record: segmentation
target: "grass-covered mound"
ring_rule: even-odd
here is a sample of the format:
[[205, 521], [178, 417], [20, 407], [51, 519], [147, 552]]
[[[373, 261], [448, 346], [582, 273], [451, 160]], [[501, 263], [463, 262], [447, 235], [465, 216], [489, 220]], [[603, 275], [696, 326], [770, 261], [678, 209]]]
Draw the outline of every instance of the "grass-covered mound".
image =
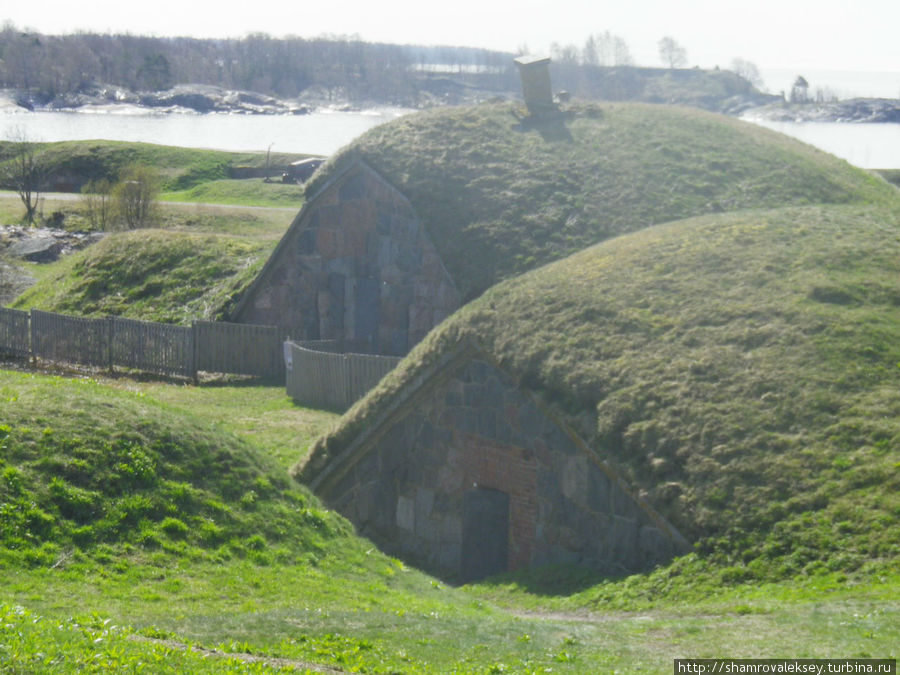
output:
[[204, 235], [158, 230], [139, 230], [130, 232], [110, 234], [98, 243], [71, 256], [57, 265], [55, 269], [17, 299], [13, 306], [24, 309], [30, 308], [87, 316], [115, 316], [174, 323], [188, 323], [193, 319], [218, 319], [230, 301], [249, 282], [268, 251], [266, 242], [209, 234]]
[[356, 157], [362, 158], [409, 198], [465, 298], [471, 298], [499, 280], [562, 257], [607, 238], [663, 222], [706, 213], [820, 203], [855, 203], [890, 200], [894, 191], [885, 182], [834, 157], [782, 135], [737, 120], [693, 109], [637, 104], [574, 105], [559, 119], [539, 123], [523, 122], [524, 107], [506, 104], [441, 109], [410, 115], [368, 131], [325, 165], [308, 184], [307, 199], [337, 170]]
[[265, 560], [292, 560], [319, 551], [328, 539], [349, 534], [350, 528], [341, 518], [320, 509], [316, 500], [292, 484], [286, 475], [261, 453], [233, 435], [210, 427], [176, 408], [159, 404], [137, 393], [113, 389], [91, 380], [73, 380], [0, 371], [0, 559], [47, 567], [78, 552], [91, 556], [161, 551], [217, 559], [238, 555]]
[[601, 456], [612, 463], [718, 567], [729, 570], [728, 579], [779, 579], [826, 568], [843, 572], [896, 565], [900, 557], [900, 209], [896, 207], [808, 207], [714, 215], [663, 225], [617, 238], [494, 287], [435, 329], [380, 386], [347, 413], [333, 432], [317, 441], [307, 471], [298, 463], [294, 473], [307, 479], [379, 414], [401, 387], [463, 339], [473, 340], [517, 380], [567, 419]]

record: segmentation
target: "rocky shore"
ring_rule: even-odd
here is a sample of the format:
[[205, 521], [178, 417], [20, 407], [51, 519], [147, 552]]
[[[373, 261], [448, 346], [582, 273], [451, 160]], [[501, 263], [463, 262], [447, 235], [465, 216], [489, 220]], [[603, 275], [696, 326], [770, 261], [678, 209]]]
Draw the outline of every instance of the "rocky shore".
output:
[[[15, 110], [73, 112], [191, 113], [195, 114], [218, 113], [254, 115], [304, 115], [319, 110], [357, 111], [391, 107], [418, 109], [449, 105], [475, 104], [486, 101], [519, 98], [519, 92], [480, 88], [440, 74], [424, 73], [418, 82], [415, 94], [406, 101], [360, 100], [349, 97], [339, 88], [310, 87], [295, 99], [283, 100], [254, 92], [230, 90], [211, 85], [185, 84], [158, 92], [135, 92], [115, 87], [95, 87], [77, 92], [62, 94], [50, 100], [43, 100], [27, 93], [0, 89], [0, 110]], [[652, 87], [640, 88], [634, 100], [689, 105], [730, 115], [740, 115], [750, 109], [762, 109], [777, 97], [756, 93], [747, 94], [695, 96], [689, 87], [662, 98]]]
[[741, 112], [741, 117], [777, 122], [886, 123], [900, 123], [900, 99], [862, 98], [856, 98], [831, 102], [821, 103], [789, 104], [785, 102], [747, 109]]
[[111, 87], [99, 87], [75, 93], [66, 93], [46, 102], [30, 95], [12, 90], [0, 90], [0, 108], [19, 108], [31, 111], [99, 111], [124, 110], [130, 107], [138, 111], [169, 113], [213, 113], [282, 115], [286, 114], [303, 115], [312, 112], [315, 104], [299, 101], [283, 101], [270, 96], [251, 92], [230, 90], [208, 85], [179, 85], [170, 89], [156, 92], [137, 92]]
[[[29, 94], [9, 89], [0, 89], [0, 110], [114, 112], [193, 113], [197, 114], [216, 113], [262, 115], [306, 115], [320, 108], [335, 110], [360, 110], [378, 108], [387, 104], [383, 101], [361, 101], [348, 99], [338, 90], [311, 88], [295, 99], [283, 100], [254, 92], [230, 90], [210, 85], [187, 84], [156, 92], [135, 92], [114, 87], [95, 87], [84, 91], [60, 95], [50, 101], [40, 100]], [[746, 118], [779, 122], [900, 123], [900, 99], [858, 98], [822, 103], [789, 103], [776, 96], [760, 94], [756, 95], [736, 95], [724, 99], [675, 101]], [[447, 78], [434, 77], [422, 81], [417, 101], [408, 103], [406, 107], [418, 108], [439, 105], [473, 103], [498, 97], [505, 98], [514, 95], [508, 92], [490, 92], [465, 86]]]

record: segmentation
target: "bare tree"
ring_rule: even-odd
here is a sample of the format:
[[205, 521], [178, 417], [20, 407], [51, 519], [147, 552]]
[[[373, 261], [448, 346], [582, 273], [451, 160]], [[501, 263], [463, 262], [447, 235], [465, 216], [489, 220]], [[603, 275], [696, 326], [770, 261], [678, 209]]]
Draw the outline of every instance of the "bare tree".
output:
[[736, 74], [749, 82], [753, 86], [759, 89], [764, 85], [763, 80], [756, 65], [752, 62], [741, 58], [733, 58], [731, 65], [731, 70]]
[[612, 51], [613, 51], [613, 65], [618, 66], [629, 66], [634, 65], [634, 61], [631, 55], [630, 50], [625, 40], [619, 36], [614, 36]]
[[587, 39], [583, 48], [582, 49], [582, 63], [586, 65], [593, 66], [600, 65], [600, 54], [597, 39], [591, 34]]
[[817, 87], [815, 91], [815, 101], [818, 103], [833, 103], [838, 101], [839, 99], [837, 92], [829, 87]]
[[587, 65], [614, 66], [625, 66], [634, 64], [629, 49], [625, 40], [620, 36], [613, 34], [608, 31], [589, 36], [582, 51], [582, 61]]
[[687, 65], [687, 53], [685, 48], [680, 45], [670, 36], [666, 36], [659, 40], [658, 44], [660, 59], [670, 68], [681, 68]]
[[108, 229], [112, 220], [112, 205], [111, 196], [112, 186], [107, 179], [100, 179], [95, 181], [91, 181], [84, 185], [81, 191], [81, 198], [88, 218], [93, 228], [99, 230], [104, 231]]
[[577, 46], [571, 43], [563, 45], [559, 43], [555, 42], [551, 44], [550, 51], [555, 62], [563, 64], [573, 65], [578, 63], [579, 50]]
[[46, 168], [39, 153], [39, 145], [28, 138], [28, 134], [21, 127], [17, 127], [7, 134], [10, 145], [9, 159], [3, 163], [3, 182], [15, 190], [26, 209], [25, 220], [28, 224], [33, 224], [46, 177]]

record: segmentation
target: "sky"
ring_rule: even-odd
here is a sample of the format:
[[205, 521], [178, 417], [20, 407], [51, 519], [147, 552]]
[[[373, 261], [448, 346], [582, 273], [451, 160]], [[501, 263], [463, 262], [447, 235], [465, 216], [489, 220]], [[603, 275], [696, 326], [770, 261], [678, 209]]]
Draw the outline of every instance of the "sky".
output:
[[657, 44], [662, 36], [671, 36], [687, 50], [689, 66], [728, 67], [734, 58], [748, 59], [761, 69], [812, 70], [845, 70], [897, 72], [900, 90], [900, 0], [754, 0], [737, 3], [732, 0], [621, 0], [615, 3], [589, 0], [454, 0], [437, 3], [424, 0], [272, 0], [257, 3], [202, 0], [153, 0], [149, 2], [126, 2], [122, 0], [91, 0], [86, 3], [58, 0], [9, 0], [0, 14], [0, 20], [51, 35], [79, 30], [161, 36], [242, 37], [251, 32], [263, 32], [278, 37], [290, 35], [313, 37], [324, 35], [355, 36], [370, 42], [475, 46], [513, 52], [525, 45], [531, 53], [545, 54], [553, 43], [582, 45], [589, 34], [608, 31], [625, 39], [638, 66], [660, 66]]

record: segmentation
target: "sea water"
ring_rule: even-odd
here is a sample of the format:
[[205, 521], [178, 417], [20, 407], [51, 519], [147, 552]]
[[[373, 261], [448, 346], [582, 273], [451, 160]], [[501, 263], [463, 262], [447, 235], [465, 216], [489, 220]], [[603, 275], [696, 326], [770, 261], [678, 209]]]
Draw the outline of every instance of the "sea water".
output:
[[[116, 107], [99, 112], [36, 112], [0, 110], [0, 138], [8, 139], [19, 130], [34, 141], [86, 140], [99, 139], [144, 142], [166, 145], [238, 151], [267, 151], [331, 155], [368, 129], [411, 112], [404, 109], [380, 109], [354, 112], [321, 110], [307, 115], [254, 115], [232, 114], [149, 113], [141, 109]], [[770, 122], [747, 118], [751, 121], [796, 138], [844, 159], [857, 166], [869, 169], [900, 169], [900, 124]]]
[[240, 114], [154, 113], [135, 108], [113, 108], [95, 112], [58, 112], [0, 111], [0, 138], [8, 139], [20, 131], [30, 140], [47, 142], [67, 140], [90, 140], [97, 139], [142, 142], [173, 146], [238, 151], [265, 151], [330, 155], [370, 128], [406, 113], [405, 109], [380, 109], [365, 111], [339, 111], [323, 110], [305, 115], [252, 115]]

